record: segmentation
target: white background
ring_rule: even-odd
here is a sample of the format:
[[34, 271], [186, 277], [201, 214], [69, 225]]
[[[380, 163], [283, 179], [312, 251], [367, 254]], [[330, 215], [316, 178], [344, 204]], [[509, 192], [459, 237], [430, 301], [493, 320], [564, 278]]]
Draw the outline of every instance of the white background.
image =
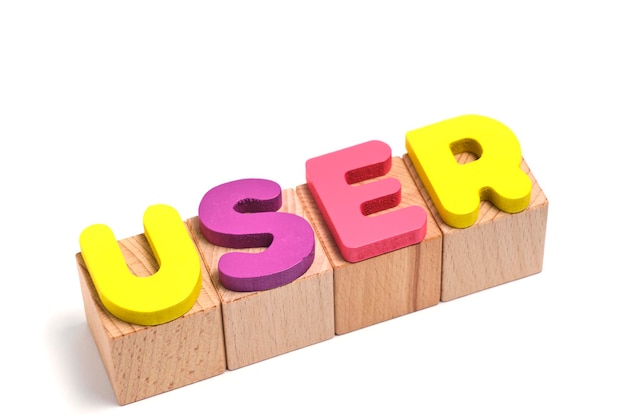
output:
[[[1, 341], [2, 407], [20, 415], [54, 411], [62, 415], [330, 415], [521, 416], [626, 416], [626, 286], [624, 282], [624, 133], [626, 82], [624, 13], [618, 1], [428, 2], [265, 2], [6, 1], [0, 5], [1, 275]], [[174, 206], [184, 219], [194, 216], [205, 191], [226, 181], [250, 177], [269, 178], [289, 189], [305, 182], [304, 166], [306, 159], [376, 138], [389, 143], [397, 157], [403, 154], [406, 131], [469, 112], [499, 119], [516, 133], [526, 159], [550, 201], [543, 273], [346, 335], [123, 407], [117, 405], [85, 320], [74, 258], [80, 232], [91, 223], [107, 223], [119, 239], [143, 232], [140, 218], [149, 204], [162, 203]]]

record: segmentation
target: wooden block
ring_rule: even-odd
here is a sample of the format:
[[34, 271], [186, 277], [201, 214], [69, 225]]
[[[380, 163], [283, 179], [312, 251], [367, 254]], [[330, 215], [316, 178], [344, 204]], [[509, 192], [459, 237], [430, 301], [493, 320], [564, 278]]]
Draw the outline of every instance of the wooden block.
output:
[[[297, 194], [303, 202], [317, 235], [320, 239], [334, 270], [335, 292], [335, 330], [337, 334], [343, 334], [428, 307], [435, 305], [439, 302], [440, 294], [441, 260], [442, 248], [442, 234], [429, 212], [426, 235], [421, 243], [416, 244], [355, 263], [350, 263], [343, 258], [306, 184], [296, 187]], [[397, 208], [418, 205], [428, 209], [401, 158], [395, 156], [389, 173], [371, 181], [389, 177], [399, 179], [402, 189], [402, 199]], [[389, 209], [372, 215], [379, 215], [395, 209]]]
[[[207, 269], [201, 264], [202, 288], [195, 304], [187, 313], [175, 320], [155, 326], [134, 325], [123, 321], [110, 314], [101, 304], [81, 254], [76, 256], [87, 322], [95, 341], [119, 404], [124, 405], [220, 374], [225, 371], [225, 356], [221, 309], [216, 291], [211, 282]], [[130, 269], [135, 275], [146, 277], [155, 273], [159, 267], [143, 234], [118, 241]]]
[[[540, 272], [542, 268], [548, 209], [548, 200], [524, 160], [520, 163], [522, 170], [528, 174], [532, 183], [531, 201], [528, 207], [520, 213], [512, 214], [501, 211], [487, 201], [481, 202], [478, 220], [474, 225], [464, 229], [454, 228], [444, 223], [426, 189], [419, 177], [408, 155], [404, 155], [403, 159], [443, 234], [443, 255], [441, 301], [447, 301]], [[469, 152], [463, 152], [456, 155], [457, 162], [464, 164], [476, 159], [475, 155]]]
[[[334, 334], [333, 311], [333, 270], [316, 236], [315, 257], [313, 263], [306, 273], [290, 283], [273, 289], [251, 292], [237, 292], [225, 288], [218, 279], [218, 261], [222, 254], [235, 251], [255, 253], [265, 248], [233, 249], [214, 245], [208, 242], [201, 233], [198, 216], [187, 220], [194, 238], [205, 264], [208, 268], [222, 304], [226, 354], [227, 358], [227, 369], [232, 370], [332, 338]], [[305, 218], [304, 211], [293, 189], [282, 190], [283, 204], [279, 211], [296, 214]]]

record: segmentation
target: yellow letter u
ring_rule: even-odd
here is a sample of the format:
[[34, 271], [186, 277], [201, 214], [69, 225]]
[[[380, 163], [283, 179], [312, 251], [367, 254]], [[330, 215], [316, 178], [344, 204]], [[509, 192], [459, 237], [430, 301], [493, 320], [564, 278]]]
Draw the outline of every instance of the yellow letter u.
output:
[[101, 224], [91, 225], [80, 234], [80, 245], [83, 257], [97, 292], [104, 307], [112, 314], [120, 319], [131, 323], [143, 325], [158, 325], [175, 319], [186, 313], [194, 304], [199, 294], [202, 283], [199, 255], [184, 223], [175, 209], [166, 205], [152, 205], [146, 210], [143, 218], [145, 234], [159, 266], [159, 270], [150, 277], [138, 277], [130, 271], [112, 231], [108, 226]]

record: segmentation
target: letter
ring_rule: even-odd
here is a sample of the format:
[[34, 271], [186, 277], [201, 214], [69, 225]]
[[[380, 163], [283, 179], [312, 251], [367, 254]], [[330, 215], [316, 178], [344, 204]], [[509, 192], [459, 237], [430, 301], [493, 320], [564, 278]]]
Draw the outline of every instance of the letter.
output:
[[83, 257], [97, 292], [103, 305], [111, 314], [127, 322], [143, 325], [157, 325], [176, 319], [188, 311], [194, 304], [200, 292], [202, 281], [199, 255], [184, 223], [175, 209], [166, 205], [152, 205], [146, 210], [143, 218], [145, 234], [159, 266], [158, 271], [149, 277], [138, 277], [130, 272], [114, 234], [108, 226], [101, 224], [89, 226], [80, 234], [80, 245]]
[[404, 247], [421, 242], [426, 235], [426, 211], [420, 206], [411, 206], [375, 215], [374, 214], [397, 206], [401, 200], [401, 184], [396, 178], [386, 178], [362, 184], [357, 183], [385, 175], [391, 168], [392, 161], [390, 146], [380, 141], [371, 141], [314, 158], [306, 161], [306, 174], [307, 184], [334, 238], [343, 257], [350, 262], [357, 262]]
[[[520, 145], [512, 131], [500, 122], [483, 116], [467, 115], [447, 120], [408, 132], [406, 136], [406, 146], [409, 156], [444, 222], [455, 228], [465, 228], [471, 226], [477, 220], [481, 200], [488, 200], [501, 210], [511, 213], [521, 212], [530, 204], [531, 180], [520, 168], [522, 157]], [[479, 159], [466, 164], [458, 164], [454, 155], [462, 152], [473, 152]]]
[[216, 187], [207, 192], [202, 199], [199, 208], [199, 222], [201, 233], [211, 244], [233, 248], [245, 248], [268, 247], [262, 252], [254, 253], [232, 252], [222, 255], [218, 262], [219, 278], [224, 287], [234, 291], [257, 291], [275, 288], [290, 283], [305, 273], [312, 264], [315, 254], [315, 238], [311, 225], [303, 218], [292, 213], [276, 212], [282, 205], [282, 192], [280, 186], [272, 181], [261, 179], [243, 179], [226, 183]]

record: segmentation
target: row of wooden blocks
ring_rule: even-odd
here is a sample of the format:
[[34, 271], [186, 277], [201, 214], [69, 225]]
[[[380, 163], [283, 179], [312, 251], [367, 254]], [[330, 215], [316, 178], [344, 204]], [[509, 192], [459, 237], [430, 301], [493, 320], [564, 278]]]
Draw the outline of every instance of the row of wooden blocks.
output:
[[[542, 267], [548, 207], [548, 201], [524, 161], [520, 168], [529, 175], [533, 185], [530, 205], [521, 213], [511, 214], [499, 210], [488, 202], [482, 202], [478, 221], [470, 228], [456, 229], [443, 222], [408, 156], [393, 157], [392, 170], [384, 176], [399, 179], [402, 187], [402, 200], [398, 208], [414, 205], [424, 207], [428, 215], [427, 233], [422, 242], [353, 264], [344, 260], [306, 184], [283, 191], [283, 205], [280, 211], [297, 214], [310, 222], [316, 234], [315, 261], [305, 274], [290, 284], [266, 291], [237, 292], [226, 289], [219, 281], [217, 266], [221, 254], [235, 250], [213, 245], [200, 234], [198, 217], [187, 219], [186, 224], [202, 260], [202, 290], [193, 308], [177, 320], [155, 326], [144, 326], [127, 323], [114, 317], [102, 306], [80, 252], [76, 255], [87, 320], [119, 404], [123, 405], [233, 370], [381, 322], [539, 272]], [[131, 271], [138, 276], [150, 276], [159, 268], [144, 234], [118, 241]], [[470, 152], [457, 154], [457, 160], [461, 165], [475, 158]]]

